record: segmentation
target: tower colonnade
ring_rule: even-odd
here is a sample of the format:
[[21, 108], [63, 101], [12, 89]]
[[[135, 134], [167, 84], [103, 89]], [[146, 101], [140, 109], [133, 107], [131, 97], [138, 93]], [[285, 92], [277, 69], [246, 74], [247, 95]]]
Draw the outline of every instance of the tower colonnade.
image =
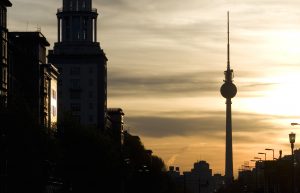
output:
[[90, 42], [97, 42], [97, 18], [98, 16], [97, 9], [92, 8], [92, 4], [91, 0], [65, 0], [63, 3], [63, 8], [59, 8], [57, 11], [57, 27], [58, 31], [57, 38], [58, 36], [57, 42], [81, 42], [85, 41]]

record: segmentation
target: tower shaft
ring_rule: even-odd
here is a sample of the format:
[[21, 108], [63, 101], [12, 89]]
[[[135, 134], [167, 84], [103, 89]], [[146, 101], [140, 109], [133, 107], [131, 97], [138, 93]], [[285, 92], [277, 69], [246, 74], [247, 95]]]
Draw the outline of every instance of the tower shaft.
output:
[[233, 180], [233, 160], [232, 141], [232, 126], [231, 107], [231, 98], [227, 98], [226, 101], [226, 158], [225, 169], [225, 173], [226, 183], [231, 183]]

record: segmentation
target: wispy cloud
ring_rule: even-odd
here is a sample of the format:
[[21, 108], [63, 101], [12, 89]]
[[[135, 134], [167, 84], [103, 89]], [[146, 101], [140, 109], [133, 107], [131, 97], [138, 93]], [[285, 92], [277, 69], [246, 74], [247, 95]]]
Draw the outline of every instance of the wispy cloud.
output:
[[120, 72], [110, 73], [109, 82], [109, 96], [114, 97], [126, 97], [130, 96], [135, 97], [139, 97], [147, 95], [163, 97], [174, 96], [182, 96], [183, 92], [185, 96], [205, 95], [210, 92], [214, 92], [219, 89], [220, 85], [220, 81], [217, 81], [217, 77], [221, 74], [218, 72], [204, 72], [186, 73], [170, 75], [142, 74], [144, 75], [128, 74], [124, 74]]
[[[179, 116], [170, 117], [158, 116], [135, 116], [127, 117], [126, 120], [130, 127], [130, 131], [143, 136], [152, 137], [164, 138], [172, 136], [184, 136], [188, 137], [197, 135], [198, 136], [204, 136], [216, 138], [220, 138], [220, 133], [222, 133], [221, 139], [224, 137], [225, 119], [225, 112], [201, 112], [200, 110], [199, 115], [191, 118], [187, 117], [182, 118]], [[269, 116], [265, 115], [251, 114], [239, 112], [234, 112], [233, 115], [233, 131], [240, 134], [236, 136], [235, 140], [240, 141], [247, 142], [254, 142], [256, 139], [249, 137], [249, 133], [254, 134], [258, 132], [262, 132], [273, 131], [279, 128], [275, 125], [271, 123], [273, 119], [278, 119], [278, 116]], [[246, 133], [247, 137], [240, 132]], [[191, 111], [189, 115], [192, 115]]]
[[[163, 97], [202, 96], [208, 96], [214, 93], [219, 93], [220, 86], [223, 84], [223, 79], [224, 79], [222, 71], [206, 71], [190, 72], [168, 73], [153, 74], [151, 73], [125, 73], [121, 70], [119, 71], [113, 71], [109, 73], [108, 83], [109, 93], [109, 97], [131, 97], [135, 98], [145, 96]], [[254, 79], [259, 74], [253, 72], [250, 76], [249, 72], [245, 78], [250, 77], [250, 80], [241, 80], [237, 84], [240, 97], [245, 97], [252, 96], [260, 91], [271, 89], [279, 83], [275, 82], [261, 82]]]

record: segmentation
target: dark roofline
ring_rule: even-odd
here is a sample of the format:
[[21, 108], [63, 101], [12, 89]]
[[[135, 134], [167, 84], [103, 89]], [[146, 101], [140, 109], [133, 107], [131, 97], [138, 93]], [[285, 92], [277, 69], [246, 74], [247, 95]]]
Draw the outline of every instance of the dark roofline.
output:
[[48, 46], [50, 46], [50, 44], [42, 33], [38, 31], [26, 32], [19, 32], [13, 31], [15, 32], [9, 32], [9, 34], [17, 35], [24, 36], [22, 35], [27, 35], [38, 34], [39, 38], [39, 40], [43, 45], [47, 47]]
[[41, 64], [41, 66], [43, 66], [49, 69], [51, 73], [55, 74], [57, 77], [59, 74], [58, 70], [53, 64], [49, 63], [44, 63], [46, 64]]
[[8, 0], [0, 0], [0, 4], [1, 4], [7, 7], [11, 7], [12, 5], [12, 3]]
[[122, 109], [120, 108], [108, 108], [107, 111], [109, 114], [119, 114], [124, 115], [124, 113]]

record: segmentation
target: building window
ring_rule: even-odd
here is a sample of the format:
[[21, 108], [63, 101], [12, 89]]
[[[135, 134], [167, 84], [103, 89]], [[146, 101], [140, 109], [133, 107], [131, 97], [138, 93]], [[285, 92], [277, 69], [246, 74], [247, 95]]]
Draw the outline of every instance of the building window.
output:
[[73, 8], [73, 2], [74, 1], [70, 0], [70, 4], [69, 5], [71, 11]]
[[82, 8], [85, 9], [86, 7], [86, 5], [85, 0], [83, 0], [82, 4]]
[[53, 88], [52, 91], [52, 98], [56, 100], [57, 98], [57, 94], [55, 90]]
[[89, 69], [89, 73], [92, 74], [94, 70], [91, 66]]
[[70, 92], [70, 98], [73, 99], [80, 99], [81, 98], [81, 94], [80, 91], [72, 90]]
[[3, 80], [4, 86], [6, 89], [7, 85], [7, 71], [5, 67], [3, 67]]
[[4, 55], [6, 58], [7, 53], [6, 49], [6, 45], [4, 41], [3, 43], [2, 50], [3, 57]]
[[77, 123], [81, 123], [80, 122], [81, 117], [78, 115], [72, 115], [73, 120], [77, 122]]
[[76, 0], [76, 11], [80, 10], [79, 9], [79, 5], [78, 0]]
[[80, 75], [80, 67], [71, 67], [70, 72], [71, 75]]
[[65, 19], [65, 23], [66, 31], [65, 29], [66, 33], [66, 40], [69, 40], [70, 38], [70, 24], [69, 17], [66, 17]]
[[94, 121], [94, 117], [91, 115], [89, 115], [89, 122], [93, 122]]
[[80, 79], [71, 79], [70, 84], [71, 84], [71, 88], [74, 89], [80, 89]]
[[89, 79], [89, 85], [92, 86], [94, 85], [94, 80], [93, 79]]
[[57, 110], [55, 106], [52, 106], [51, 112], [52, 110], [52, 116], [57, 116]]
[[71, 103], [70, 108], [72, 112], [79, 112], [81, 110], [81, 106], [80, 103]]
[[83, 40], [86, 40], [87, 39], [86, 34], [86, 30], [84, 30], [83, 33]]
[[93, 98], [93, 91], [89, 91], [88, 93], [88, 97], [91, 98]]

